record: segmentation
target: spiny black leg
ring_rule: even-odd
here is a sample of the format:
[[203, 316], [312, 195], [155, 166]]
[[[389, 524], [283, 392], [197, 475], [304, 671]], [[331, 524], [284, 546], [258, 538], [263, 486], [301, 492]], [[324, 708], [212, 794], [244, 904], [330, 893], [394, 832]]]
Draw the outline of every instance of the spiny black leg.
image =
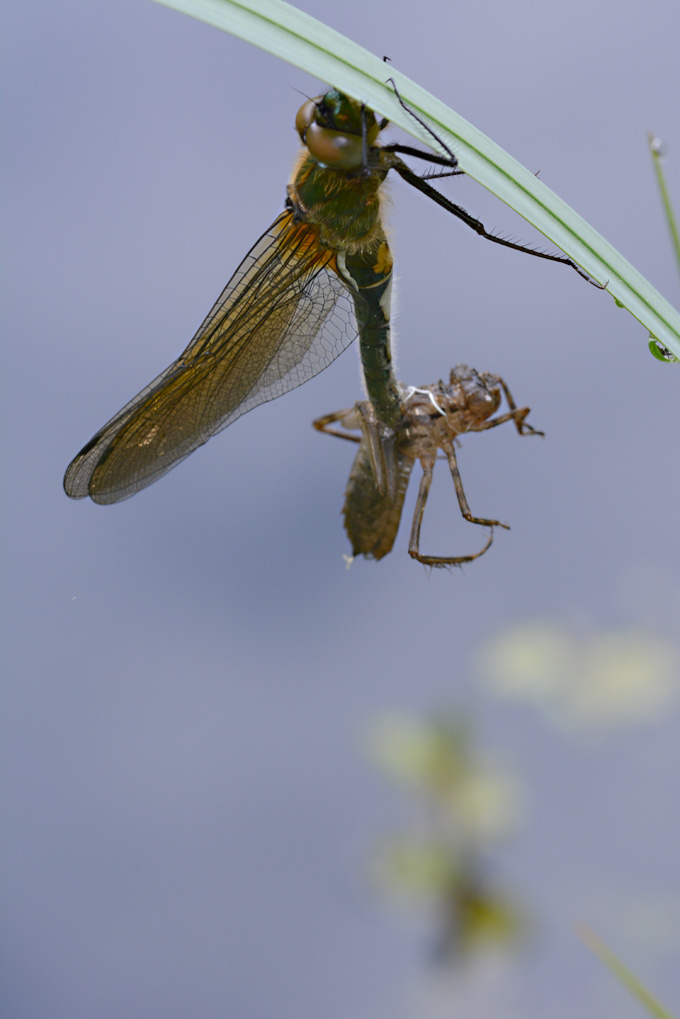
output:
[[398, 90], [393, 78], [388, 78], [386, 81], [391, 84], [398, 100], [403, 109], [412, 116], [445, 151], [448, 155], [453, 166], [457, 165], [457, 158], [449, 147], [424, 120], [415, 113], [402, 98]]
[[[406, 180], [463, 221], [480, 235], [493, 242], [538, 257], [569, 265], [583, 278], [598, 289], [606, 289], [607, 284], [600, 284], [567, 256], [560, 256], [538, 251], [526, 246], [515, 243], [489, 233], [480, 221], [455, 204], [450, 202], [425, 183], [427, 176], [420, 178], [404, 164], [399, 161], [394, 163], [394, 168]], [[393, 79], [389, 77], [386, 81], [392, 85], [399, 103], [444, 149], [450, 158], [429, 156], [429, 160], [439, 165], [457, 166], [457, 158], [448, 146], [425, 121], [414, 112], [402, 98]], [[387, 151], [405, 154], [418, 158], [425, 158], [421, 152], [408, 146], [391, 145], [383, 147]]]
[[452, 170], [433, 171], [421, 175], [421, 179], [427, 181], [460, 175], [464, 175], [464, 171], [456, 169], [450, 169]]
[[542, 252], [524, 245], [513, 242], [499, 236], [489, 233], [481, 222], [461, 207], [451, 202], [428, 184], [396, 156], [392, 166], [402, 178], [442, 207], [461, 220], [478, 234], [494, 243], [544, 259], [568, 265], [574, 269], [581, 277], [598, 289], [606, 289], [606, 284], [600, 284], [568, 257]]
[[421, 160], [451, 168], [451, 175], [464, 175], [464, 171], [457, 169], [457, 160], [455, 156], [447, 157], [411, 146], [398, 143], [391, 143], [380, 147], [383, 151], [405, 155], [421, 159]]

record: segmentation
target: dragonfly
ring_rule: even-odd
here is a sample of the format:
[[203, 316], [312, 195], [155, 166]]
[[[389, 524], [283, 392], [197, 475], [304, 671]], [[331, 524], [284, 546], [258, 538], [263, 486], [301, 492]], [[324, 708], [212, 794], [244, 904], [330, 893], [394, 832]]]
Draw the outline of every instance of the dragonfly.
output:
[[[566, 256], [541, 252], [487, 232], [483, 224], [428, 183], [433, 177], [460, 174], [455, 155], [444, 146], [445, 155], [429, 153], [407, 145], [379, 143], [378, 138], [389, 122], [358, 101], [331, 87], [324, 95], [305, 101], [295, 119], [302, 147], [288, 187], [284, 209], [244, 258], [183, 353], [109, 420], [78, 453], [65, 472], [64, 489], [71, 498], [91, 497], [96, 503], [109, 504], [127, 499], [163, 476], [212, 436], [261, 403], [277, 398], [318, 374], [359, 336], [361, 361], [367, 396], [382, 432], [381, 450], [394, 494], [394, 434], [401, 422], [401, 395], [392, 364], [390, 341], [390, 298], [393, 261], [381, 218], [381, 189], [390, 170], [490, 241], [570, 266], [589, 282], [601, 286]], [[420, 176], [401, 159], [402, 154], [426, 160], [441, 169]], [[434, 132], [410, 110], [435, 139]]]
[[[485, 553], [492, 544], [494, 527], [508, 528], [507, 524], [473, 515], [467, 502], [457, 462], [456, 449], [457, 437], [468, 432], [482, 432], [512, 421], [520, 435], [544, 435], [525, 421], [531, 409], [517, 407], [508, 386], [501, 377], [459, 364], [451, 370], [448, 384], [442, 381], [423, 387], [402, 387], [402, 414], [396, 436], [396, 492], [389, 492], [382, 476], [381, 431], [370, 401], [361, 401], [352, 408], [328, 414], [314, 421], [313, 426], [320, 431], [360, 443], [351, 469], [343, 507], [344, 525], [352, 547], [352, 555], [380, 560], [391, 551], [400, 525], [404, 501], [414, 463], [418, 459], [423, 470], [412, 522], [408, 551], [412, 558], [430, 567], [444, 567], [471, 562]], [[461, 513], [467, 521], [490, 528], [486, 544], [477, 553], [455, 556], [433, 556], [420, 553], [421, 528], [436, 461], [440, 449], [448, 461]], [[495, 416], [505, 395], [508, 412]]]

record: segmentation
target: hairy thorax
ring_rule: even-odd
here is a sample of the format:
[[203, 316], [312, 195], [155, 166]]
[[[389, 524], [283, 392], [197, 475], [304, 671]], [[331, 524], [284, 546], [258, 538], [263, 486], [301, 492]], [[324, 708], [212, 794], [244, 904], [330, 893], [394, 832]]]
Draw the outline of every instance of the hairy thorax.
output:
[[307, 154], [302, 153], [288, 189], [288, 196], [298, 217], [305, 222], [318, 228], [320, 243], [325, 247], [354, 254], [375, 251], [386, 241], [381, 223], [379, 190], [390, 167], [383, 167], [379, 148], [371, 148], [370, 154], [375, 165], [367, 172], [363, 169], [352, 172], [324, 167]]

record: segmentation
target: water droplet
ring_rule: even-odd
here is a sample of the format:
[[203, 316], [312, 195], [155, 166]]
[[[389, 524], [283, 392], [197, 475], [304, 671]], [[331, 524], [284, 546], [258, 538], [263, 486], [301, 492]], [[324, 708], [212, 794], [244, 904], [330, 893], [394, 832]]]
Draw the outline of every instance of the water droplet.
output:
[[624, 308], [625, 306], [621, 301], [616, 298], [614, 298], [616, 306], [620, 308]]
[[680, 359], [676, 357], [668, 347], [667, 347], [655, 338], [653, 336], [648, 345], [651, 353], [655, 357], [659, 360], [669, 363], [680, 363]]

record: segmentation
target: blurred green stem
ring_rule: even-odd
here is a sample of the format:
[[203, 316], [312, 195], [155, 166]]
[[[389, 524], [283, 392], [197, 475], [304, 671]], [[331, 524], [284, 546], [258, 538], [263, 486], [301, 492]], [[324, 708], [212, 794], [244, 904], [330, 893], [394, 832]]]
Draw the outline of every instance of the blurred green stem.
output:
[[637, 999], [650, 1014], [658, 1019], [674, 1019], [637, 979], [624, 964], [592, 930], [587, 927], [582, 927], [579, 932], [580, 937], [591, 950], [609, 969], [617, 978]]
[[660, 140], [650, 132], [647, 136], [663, 207], [671, 238], [672, 245], [680, 274], [680, 238], [672, 205], [666, 184], [663, 168], [663, 146]]

